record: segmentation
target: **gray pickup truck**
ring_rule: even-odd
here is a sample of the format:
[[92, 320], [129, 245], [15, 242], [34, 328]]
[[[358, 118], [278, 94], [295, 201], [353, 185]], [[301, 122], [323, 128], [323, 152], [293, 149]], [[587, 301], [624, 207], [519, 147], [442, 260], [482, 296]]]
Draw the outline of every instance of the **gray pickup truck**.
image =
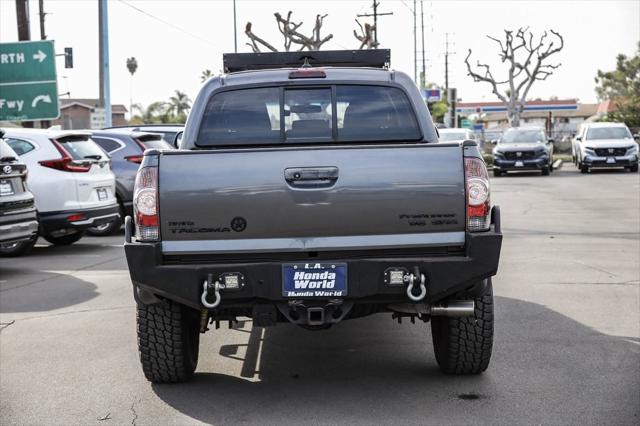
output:
[[125, 249], [137, 305], [138, 344], [143, 371], [150, 381], [160, 383], [185, 381], [193, 375], [198, 359], [199, 338], [210, 323], [233, 322], [239, 317], [252, 317], [254, 327], [264, 327], [289, 322], [311, 330], [325, 329], [341, 321], [389, 312], [393, 319], [430, 322], [436, 359], [444, 373], [479, 374], [489, 365], [493, 339], [493, 300], [491, 278], [497, 271], [502, 240], [499, 209], [490, 205], [488, 172], [475, 142], [438, 143], [438, 136], [419, 90], [407, 75], [389, 69], [389, 50], [247, 54], [224, 55], [226, 73], [205, 83], [195, 101], [178, 150], [146, 150], [138, 173], [134, 193], [134, 218], [125, 220]]

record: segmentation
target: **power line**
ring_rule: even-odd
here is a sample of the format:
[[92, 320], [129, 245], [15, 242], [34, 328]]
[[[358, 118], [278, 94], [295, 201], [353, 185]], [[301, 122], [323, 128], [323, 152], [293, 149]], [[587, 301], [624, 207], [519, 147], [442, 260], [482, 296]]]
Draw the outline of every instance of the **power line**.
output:
[[164, 20], [131, 4], [124, 0], [118, 0], [123, 4], [149, 17], [158, 21], [194, 38], [211, 45], [212, 46], [217, 46], [212, 42], [204, 38], [189, 32], [180, 27], [179, 27], [172, 23]]
[[393, 12], [378, 13], [377, 8], [380, 4], [377, 0], [373, 0], [372, 9], [373, 7], [373, 14], [357, 14], [358, 17], [369, 17], [373, 16], [374, 20], [374, 29], [375, 27], [374, 36], [374, 41], [377, 45], [378, 40], [377, 37], [378, 32], [377, 19], [378, 16], [391, 15], [393, 15]]

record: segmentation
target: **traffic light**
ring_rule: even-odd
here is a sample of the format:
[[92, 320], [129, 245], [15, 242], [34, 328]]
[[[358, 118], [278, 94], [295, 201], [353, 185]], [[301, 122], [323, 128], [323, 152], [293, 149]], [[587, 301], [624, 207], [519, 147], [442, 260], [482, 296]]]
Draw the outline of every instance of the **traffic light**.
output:
[[64, 49], [65, 63], [65, 68], [73, 68], [73, 48], [69, 47], [65, 47]]

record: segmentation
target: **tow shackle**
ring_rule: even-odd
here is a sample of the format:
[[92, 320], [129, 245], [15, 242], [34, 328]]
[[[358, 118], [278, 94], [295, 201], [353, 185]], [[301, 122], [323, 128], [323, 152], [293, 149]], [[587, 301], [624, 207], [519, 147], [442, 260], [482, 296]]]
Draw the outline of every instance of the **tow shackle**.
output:
[[[216, 308], [221, 302], [220, 285], [219, 281], [212, 282], [213, 280], [213, 275], [209, 273], [207, 280], [204, 281], [203, 286], [203, 292], [201, 296], [201, 301], [204, 306], [210, 309]], [[212, 304], [207, 301], [209, 290], [213, 290], [215, 296], [215, 300]]]
[[[406, 291], [408, 296], [412, 301], [416, 302], [420, 302], [426, 297], [427, 291], [425, 283], [426, 279], [425, 275], [420, 272], [417, 267], [414, 270], [414, 272], [409, 274], [409, 284]], [[418, 295], [414, 295], [413, 290], [415, 286], [419, 286], [420, 292]]]

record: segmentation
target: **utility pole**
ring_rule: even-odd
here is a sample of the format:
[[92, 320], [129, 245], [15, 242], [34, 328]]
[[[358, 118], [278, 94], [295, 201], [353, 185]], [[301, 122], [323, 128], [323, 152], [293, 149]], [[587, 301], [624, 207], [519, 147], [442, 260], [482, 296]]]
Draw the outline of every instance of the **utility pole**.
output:
[[414, 47], [413, 51], [414, 55], [414, 82], [418, 85], [417, 72], [417, 12], [417, 8], [416, 10], [417, 5], [416, 0], [413, 0], [413, 31]]
[[448, 93], [449, 83], [449, 82], [448, 59], [449, 55], [453, 55], [457, 52], [450, 52], [449, 48], [451, 44], [449, 41], [449, 35], [453, 34], [451, 33], [445, 33], [445, 39], [446, 37], [445, 46], [445, 50], [444, 54], [445, 60], [445, 93]]
[[99, 12], [99, 55], [100, 65], [99, 69], [100, 79], [100, 106], [104, 108], [105, 118], [105, 127], [112, 127], [112, 118], [110, 94], [110, 75], [109, 54], [108, 31], [108, 17], [107, 0], [98, 0]]
[[372, 6], [373, 10], [373, 14], [358, 14], [357, 17], [369, 17], [373, 16], [374, 20], [374, 29], [375, 27], [374, 36], [374, 41], [377, 45], [378, 41], [377, 34], [378, 34], [378, 30], [377, 19], [378, 16], [393, 15], [393, 12], [378, 13], [377, 8], [380, 4], [377, 0], [373, 0], [373, 4]]
[[234, 35], [234, 53], [237, 53], [237, 33], [236, 14], [236, 0], [233, 0], [233, 15]]
[[45, 17], [46, 13], [44, 11], [44, 0], [39, 0], [39, 12], [40, 32], [40, 36], [41, 40], [46, 40], [47, 37], [45, 31]]
[[420, 81], [420, 87], [424, 89], [426, 82], [426, 77], [425, 54], [425, 47], [424, 24], [424, 19], [423, 0], [420, 0], [421, 14], [421, 25], [422, 47], [422, 71]]

